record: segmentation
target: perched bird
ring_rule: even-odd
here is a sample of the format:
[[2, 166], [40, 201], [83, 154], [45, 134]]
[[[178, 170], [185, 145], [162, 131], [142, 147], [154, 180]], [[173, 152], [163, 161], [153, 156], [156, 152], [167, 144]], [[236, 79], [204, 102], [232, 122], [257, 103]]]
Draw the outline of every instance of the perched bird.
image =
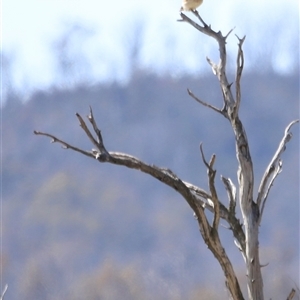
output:
[[203, 0], [183, 0], [182, 3], [182, 7], [181, 5], [180, 11], [193, 11], [203, 3]]

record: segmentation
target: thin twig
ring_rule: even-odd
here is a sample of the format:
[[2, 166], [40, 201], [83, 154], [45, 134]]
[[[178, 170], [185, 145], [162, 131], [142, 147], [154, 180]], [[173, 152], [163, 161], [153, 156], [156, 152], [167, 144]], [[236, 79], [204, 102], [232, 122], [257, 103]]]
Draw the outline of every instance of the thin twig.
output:
[[103, 145], [103, 140], [102, 138], [100, 129], [97, 126], [96, 121], [93, 115], [93, 112], [91, 106], [90, 107], [90, 114], [88, 115], [88, 119], [92, 125], [95, 132], [97, 136], [97, 141], [98, 143]]
[[208, 170], [210, 167], [205, 158], [202, 145], [202, 141], [200, 144], [200, 149], [202, 160], [205, 165], [207, 168]]
[[230, 30], [229, 31], [224, 37], [225, 37], [225, 41], [228, 37], [232, 32], [232, 31], [236, 28], [234, 27]]
[[62, 140], [61, 140], [55, 136], [51, 134], [46, 133], [38, 131], [34, 131], [34, 134], [39, 135], [50, 137], [52, 139], [51, 142], [51, 143], [55, 143], [56, 142], [62, 145], [63, 145], [63, 149], [71, 149], [75, 151], [85, 155], [89, 157], [95, 158], [95, 155], [90, 151], [86, 151], [72, 145]]
[[190, 96], [195, 100], [201, 104], [207, 107], [212, 109], [213, 110], [219, 113], [223, 114], [223, 112], [221, 110], [214, 106], [210, 105], [210, 104], [203, 101], [194, 95], [191, 90], [187, 89], [187, 91], [189, 95]]
[[96, 148], [100, 150], [99, 144], [93, 136], [83, 119], [78, 113], [76, 113], [76, 117], [77, 117], [80, 123], [80, 125], [85, 132], [88, 137], [93, 144], [94, 144]]
[[211, 194], [211, 201], [213, 202], [214, 210], [213, 228], [217, 231], [218, 229], [220, 217], [220, 204], [218, 198], [217, 192], [216, 190], [214, 181], [215, 179], [216, 170], [213, 169], [213, 167], [216, 157], [214, 153], [211, 158], [209, 163], [208, 164], [205, 158], [202, 146], [202, 142], [200, 145], [200, 149], [203, 162], [206, 166], [207, 168], [207, 172], [209, 183], [209, 187]]
[[237, 115], [239, 110], [241, 99], [241, 87], [240, 83], [242, 75], [242, 73], [244, 65], [244, 56], [242, 46], [245, 40], [246, 36], [245, 36], [241, 39], [236, 35], [239, 41], [238, 46], [238, 52], [236, 64], [237, 65], [236, 74], [235, 85], [236, 83], [236, 103], [235, 114]]
[[4, 287], [4, 288], [1, 295], [0, 300], [3, 300], [4, 298], [4, 296], [8, 288], [8, 284], [7, 283]]
[[295, 289], [292, 289], [290, 293], [287, 298], [287, 300], [292, 300], [296, 292]]

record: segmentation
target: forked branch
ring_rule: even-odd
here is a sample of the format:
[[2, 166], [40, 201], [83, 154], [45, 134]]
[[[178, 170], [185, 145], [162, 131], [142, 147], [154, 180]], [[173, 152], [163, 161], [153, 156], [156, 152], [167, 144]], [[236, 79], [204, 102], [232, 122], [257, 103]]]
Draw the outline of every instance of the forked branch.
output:
[[202, 146], [202, 142], [200, 145], [200, 149], [203, 162], [206, 165], [209, 183], [209, 187], [211, 194], [212, 200], [212, 204], [214, 208], [214, 213], [213, 226], [214, 230], [218, 230], [219, 223], [220, 219], [220, 204], [214, 182], [215, 178], [216, 170], [213, 169], [213, 167], [216, 157], [217, 156], [213, 155], [212, 156], [209, 163], [208, 164], [205, 158]]
[[[52, 138], [52, 141], [62, 144], [65, 149], [71, 149], [98, 160], [100, 162], [106, 162], [125, 166], [132, 169], [136, 169], [148, 174], [171, 187], [182, 195], [194, 212], [197, 218], [201, 234], [205, 242], [218, 260], [225, 274], [227, 274], [226, 279], [227, 285], [232, 294], [237, 296], [235, 299], [242, 299], [241, 291], [230, 261], [223, 247], [219, 238], [218, 230], [219, 219], [222, 218], [227, 221], [236, 239], [243, 247], [242, 251], [245, 251], [245, 238], [240, 221], [230, 214], [227, 208], [219, 201], [214, 184], [214, 180], [216, 171], [213, 168], [215, 158], [214, 154], [207, 164], [201, 147], [203, 161], [207, 167], [209, 181], [210, 193], [182, 180], [169, 169], [161, 168], [154, 165], [147, 164], [137, 158], [124, 153], [114, 152], [108, 152], [105, 147], [101, 132], [97, 125], [93, 115], [91, 107], [88, 119], [92, 125], [96, 138], [92, 133], [83, 119], [78, 113], [76, 115], [82, 128], [92, 143], [97, 148], [90, 151], [82, 150], [50, 134], [37, 131], [33, 131], [36, 135], [43, 135]], [[205, 214], [205, 207], [214, 214], [214, 220], [212, 226], [209, 223]]]
[[201, 104], [212, 109], [217, 112], [220, 113], [229, 120], [235, 118], [238, 112], [240, 104], [241, 96], [241, 91], [240, 84], [244, 63], [244, 58], [242, 46], [245, 39], [245, 37], [241, 38], [237, 37], [239, 41], [238, 45], [237, 64], [236, 77], [235, 81], [236, 95], [236, 99], [234, 99], [231, 89], [232, 83], [229, 83], [226, 72], [226, 63], [227, 59], [226, 48], [226, 42], [227, 38], [233, 29], [231, 29], [224, 37], [220, 31], [216, 32], [209, 26], [205, 23], [197, 11], [192, 11], [198, 19], [199, 19], [203, 26], [200, 25], [182, 13], [180, 15], [182, 19], [178, 21], [187, 22], [202, 33], [213, 38], [217, 41], [219, 48], [219, 60], [218, 64], [214, 63], [212, 60], [207, 57], [207, 60], [211, 67], [214, 75], [218, 76], [223, 97], [223, 105], [222, 110], [202, 100], [196, 96], [188, 88], [188, 94], [194, 99]]
[[229, 212], [231, 215], [235, 215], [236, 211], [235, 212], [236, 206], [236, 188], [234, 184], [233, 183], [230, 178], [226, 178], [222, 176], [221, 177], [221, 178], [224, 184], [225, 188], [226, 189], [229, 201]]
[[287, 126], [285, 130], [284, 135], [274, 155], [266, 169], [262, 178], [260, 184], [258, 191], [257, 203], [260, 210], [260, 214], [259, 223], [262, 217], [265, 205], [267, 199], [271, 188], [276, 178], [282, 170], [282, 165], [281, 156], [283, 152], [284, 152], [286, 148], [286, 144], [291, 140], [292, 136], [291, 130], [292, 126], [299, 122], [299, 120], [294, 120]]
[[211, 29], [211, 26], [208, 26], [202, 19], [197, 11], [193, 12], [203, 25], [202, 26], [195, 22], [184, 14], [180, 13], [182, 19], [178, 21], [187, 22], [202, 33], [213, 38], [217, 41], [219, 48], [220, 59], [218, 64], [213, 63], [208, 57], [207, 59], [212, 68], [213, 72], [218, 78], [221, 87], [223, 98], [224, 103], [222, 111], [224, 110], [224, 116], [225, 114], [225, 109], [228, 105], [233, 106], [235, 103], [230, 87], [232, 87], [227, 78], [226, 71], [226, 63], [227, 59], [226, 50], [226, 40], [229, 35], [232, 31], [231, 29], [227, 35], [223, 36], [221, 32], [217, 32]]

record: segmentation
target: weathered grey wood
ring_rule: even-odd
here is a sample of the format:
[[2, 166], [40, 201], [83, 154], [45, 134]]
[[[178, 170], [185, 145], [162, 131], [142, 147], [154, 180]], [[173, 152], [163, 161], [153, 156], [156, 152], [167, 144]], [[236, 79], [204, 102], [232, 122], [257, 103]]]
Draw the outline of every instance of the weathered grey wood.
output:
[[0, 297], [0, 300], [3, 300], [6, 292], [7, 292], [8, 287], [7, 283], [4, 287], [4, 288]]
[[[229, 120], [234, 134], [236, 146], [236, 154], [239, 165], [237, 175], [239, 186], [239, 202], [243, 218], [245, 238], [245, 252], [242, 252], [247, 268], [248, 296], [250, 300], [255, 299], [260, 300], [264, 300], [263, 287], [263, 281], [261, 271], [261, 266], [259, 256], [259, 227], [264, 206], [270, 188], [274, 180], [279, 173], [281, 168], [280, 154], [284, 151], [286, 143], [289, 141], [292, 135], [289, 131], [292, 125], [300, 121], [298, 120], [293, 121], [287, 128], [283, 139], [280, 144], [278, 149], [274, 156], [263, 177], [259, 190], [257, 202], [253, 200], [253, 193], [254, 181], [253, 166], [247, 136], [244, 128], [238, 114], [241, 100], [241, 88], [240, 84], [244, 63], [244, 57], [242, 47], [245, 37], [241, 39], [237, 37], [239, 41], [238, 46], [236, 77], [235, 82], [236, 96], [234, 100], [229, 82], [226, 75], [226, 39], [231, 31], [224, 37], [221, 32], [214, 32], [203, 20], [199, 15], [197, 11], [194, 11], [195, 16], [199, 19], [203, 26], [199, 25], [182, 13], [181, 14], [182, 20], [188, 23], [204, 34], [213, 37], [217, 42], [219, 46], [219, 63], [217, 64], [207, 58], [208, 62], [212, 68], [213, 74], [216, 75], [219, 81], [223, 96], [223, 108], [219, 109], [201, 100], [188, 90], [189, 95], [202, 104], [220, 113]], [[235, 204], [232, 187], [227, 180], [223, 179], [228, 195], [230, 204], [229, 209], [232, 215], [235, 209]], [[274, 174], [267, 187], [268, 180], [271, 176], [273, 172]], [[237, 242], [237, 246], [241, 249], [241, 245]], [[275, 171], [274, 164], [278, 166]]]

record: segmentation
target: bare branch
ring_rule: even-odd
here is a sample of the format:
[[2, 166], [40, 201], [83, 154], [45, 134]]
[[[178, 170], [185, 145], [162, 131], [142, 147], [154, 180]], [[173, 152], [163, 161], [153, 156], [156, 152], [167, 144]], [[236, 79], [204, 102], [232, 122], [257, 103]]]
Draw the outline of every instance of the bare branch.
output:
[[34, 134], [39, 135], [41, 135], [49, 137], [52, 139], [51, 142], [51, 143], [55, 143], [55, 142], [59, 143], [63, 145], [63, 149], [71, 149], [75, 151], [85, 155], [89, 157], [95, 158], [95, 157], [92, 152], [83, 150], [74, 146], [73, 146], [66, 142], [61, 140], [53, 135], [51, 134], [46, 133], [38, 131], [34, 131]]
[[95, 118], [94, 118], [92, 109], [90, 106], [90, 113], [88, 117], [88, 119], [92, 125], [95, 132], [97, 136], [97, 140], [98, 148], [100, 152], [100, 154], [99, 158], [103, 161], [104, 161], [108, 160], [109, 154], [104, 145], [103, 140], [101, 133], [101, 131], [97, 126]]
[[[243, 250], [240, 243], [235, 239], [234, 238], [234, 243], [238, 249], [242, 252]], [[243, 255], [244, 257], [244, 252]]]
[[241, 88], [240, 83], [243, 69], [244, 65], [244, 56], [242, 46], [245, 40], [246, 36], [245, 36], [241, 39], [236, 35], [239, 41], [238, 46], [238, 52], [236, 64], [237, 65], [236, 74], [236, 78], [235, 82], [236, 86], [236, 105], [235, 114], [238, 114], [239, 109], [241, 100]]
[[235, 28], [234, 26], [225, 36], [225, 39], [229, 38], [228, 37]]
[[290, 293], [287, 298], [287, 300], [292, 300], [296, 292], [295, 289], [292, 289]]
[[223, 112], [219, 109], [214, 106], [211, 105], [203, 101], [194, 95], [191, 91], [192, 90], [187, 89], [189, 96], [190, 96], [198, 102], [203, 105], [212, 109], [217, 112], [222, 114], [223, 116]]
[[199, 196], [205, 199], [210, 198], [211, 198], [211, 194], [210, 196], [207, 192], [200, 188], [192, 184], [185, 181], [183, 181], [188, 188], [192, 191], [194, 192]]
[[208, 57], [207, 60], [210, 65], [211, 65], [213, 72], [218, 78], [221, 87], [222, 93], [224, 100], [224, 110], [223, 115], [228, 118], [227, 113], [227, 107], [235, 107], [235, 101], [232, 94], [230, 87], [232, 87], [227, 78], [226, 71], [226, 63], [227, 59], [226, 54], [226, 40], [228, 36], [232, 31], [233, 29], [229, 31], [227, 35], [223, 36], [221, 32], [217, 32], [211, 29], [211, 27], [206, 24], [202, 19], [197, 11], [192, 12], [195, 14], [203, 25], [203, 27], [195, 22], [182, 13], [180, 12], [181, 20], [188, 23], [198, 30], [204, 34], [213, 38], [218, 42], [219, 48], [220, 59], [218, 64], [213, 63]]
[[210, 167], [205, 158], [202, 146], [202, 143], [200, 143], [200, 150], [202, 158], [203, 163], [204, 163], [208, 170]]
[[264, 197], [263, 197], [261, 206], [259, 220], [259, 225], [261, 222], [262, 218], [266, 202], [267, 199], [271, 188], [272, 187], [274, 182], [276, 178], [282, 170], [282, 162], [283, 161], [279, 160], [278, 164], [274, 173], [269, 183]]
[[[41, 135], [49, 137], [52, 139], [52, 142], [56, 142], [62, 144], [64, 149], [70, 149], [85, 155], [92, 158], [96, 159], [101, 162], [109, 162], [111, 163], [125, 166], [129, 168], [140, 170], [143, 172], [147, 173], [163, 182], [164, 182], [170, 177], [165, 177], [166, 173], [176, 179], [176, 175], [172, 171], [160, 168], [154, 166], [152, 167], [143, 163], [136, 158], [127, 154], [122, 153], [118, 152], [111, 152], [103, 158], [102, 157], [99, 149], [92, 149], [92, 151], [86, 151], [72, 145], [62, 140], [51, 134], [46, 133], [37, 131], [33, 131], [37, 135]], [[245, 244], [245, 238], [243, 232], [239, 231], [240, 224], [238, 219], [229, 217], [229, 213], [226, 207], [218, 200], [219, 203], [220, 217], [227, 221], [231, 228], [235, 237], [241, 244]], [[209, 203], [212, 198], [212, 196], [205, 191], [196, 186], [189, 183], [183, 181], [187, 188], [193, 193], [195, 201], [201, 206], [207, 208], [209, 211], [214, 212], [214, 206]], [[104, 148], [106, 151], [103, 141], [102, 137], [94, 119], [93, 114], [87, 117], [89, 118], [94, 127], [96, 134], [98, 131], [99, 139], [99, 145], [96, 147]], [[84, 122], [80, 116], [80, 119], [84, 128], [87, 128]], [[157, 169], [160, 169], [162, 173], [157, 173]], [[176, 190], [178, 189], [174, 186], [171, 186]], [[90, 131], [87, 131], [91, 135]], [[107, 156], [110, 159], [106, 159]], [[151, 169], [155, 167], [155, 170]]]
[[200, 21], [204, 27], [210, 27], [210, 25], [208, 26], [204, 21], [199, 14], [197, 10], [193, 10], [195, 11], [192, 11], [195, 15]]
[[95, 132], [97, 136], [97, 142], [103, 146], [103, 140], [101, 134], [101, 132], [97, 126], [96, 121], [93, 115], [93, 112], [91, 106], [90, 107], [90, 114], [88, 115], [88, 119], [92, 125]]
[[76, 117], [77, 117], [80, 123], [80, 125], [87, 135], [92, 143], [98, 148], [99, 148], [99, 143], [97, 142], [88, 128], [82, 117], [77, 113], [76, 112]]
[[[230, 225], [234, 235], [241, 244], [245, 245], [245, 237], [238, 220], [230, 217], [227, 209], [218, 199], [214, 184], [215, 171], [213, 169], [215, 158], [213, 154], [209, 163], [206, 162], [202, 151], [204, 161], [208, 168], [209, 182], [211, 195], [197, 187], [184, 182], [175, 174], [169, 169], [161, 168], [154, 165], [149, 165], [132, 156], [123, 153], [115, 152], [111, 152], [106, 154], [103, 139], [95, 121], [91, 109], [90, 110], [89, 119], [97, 136], [97, 141], [96, 141], [79, 114], [76, 114], [81, 126], [91, 141], [97, 148], [90, 152], [84, 151], [61, 140], [50, 134], [35, 131], [35, 134], [43, 135], [47, 136], [60, 143], [65, 147], [84, 154], [90, 157], [96, 158], [100, 162], [108, 162], [113, 164], [122, 165], [132, 169], [139, 170], [150, 175], [176, 190], [176, 191], [182, 195], [194, 212], [196, 216], [202, 237], [207, 245], [219, 262], [222, 268], [226, 278], [226, 285], [235, 299], [243, 299], [239, 284], [229, 259], [221, 243], [218, 232], [219, 217], [224, 216]], [[204, 211], [205, 206], [214, 211], [214, 215], [213, 227], [210, 226]], [[213, 207], [205, 205], [211, 199], [214, 204]], [[100, 158], [104, 152], [105, 159]]]
[[211, 194], [211, 200], [213, 203], [214, 212], [213, 227], [217, 232], [219, 224], [220, 216], [220, 207], [216, 189], [214, 181], [216, 172], [213, 168], [213, 167], [216, 157], [214, 153], [211, 158], [209, 163], [206, 162], [205, 157], [203, 151], [202, 144], [201, 142], [200, 147], [200, 148], [202, 159], [207, 168], [207, 173], [209, 181], [209, 186]]
[[4, 298], [4, 296], [8, 288], [8, 284], [7, 283], [4, 287], [4, 288], [1, 295], [0, 300], [3, 300]]
[[[154, 165], [149, 165], [140, 160], [135, 157], [122, 153], [117, 152], [103, 153], [106, 155], [105, 159], [101, 159], [101, 151], [106, 151], [100, 131], [97, 126], [92, 114], [91, 112], [89, 119], [92, 124], [95, 131], [98, 136], [98, 143], [94, 138], [80, 115], [76, 114], [81, 126], [91, 141], [99, 149], [97, 150], [93, 149], [91, 152], [80, 149], [65, 142], [51, 134], [35, 131], [33, 132], [37, 135], [41, 135], [46, 136], [52, 138], [53, 142], [57, 142], [63, 145], [65, 149], [71, 149], [75, 151], [96, 159], [100, 162], [108, 162], [113, 164], [122, 165], [132, 169], [136, 169], [148, 174], [168, 185], [177, 191], [184, 196], [184, 197], [198, 216], [199, 214], [198, 209], [199, 205], [199, 200], [181, 180], [170, 170], [158, 167]], [[205, 216], [204, 211], [201, 217], [201, 222], [204, 222]]]
[[210, 26], [207, 25], [198, 14], [200, 20], [203, 25], [203, 27], [198, 24], [191, 19], [187, 17], [184, 13], [181, 12], [180, 15], [182, 19], [177, 21], [186, 22], [190, 24], [198, 30], [203, 33], [208, 35], [212, 36], [213, 32], [210, 27]]
[[235, 244], [242, 253], [242, 254], [245, 260], [246, 249], [245, 238], [245, 234], [242, 227], [242, 224], [240, 224], [239, 219], [236, 223], [236, 216], [235, 218], [236, 210], [235, 212], [236, 206], [236, 188], [235, 186], [229, 178], [226, 178], [221, 175], [221, 178], [224, 184], [225, 188], [226, 189], [229, 201], [229, 208], [228, 215], [229, 219], [228, 224], [230, 224], [231, 228], [230, 228], [233, 232], [235, 238], [234, 241]]
[[[245, 235], [243, 230], [242, 225], [238, 219], [236, 218], [234, 214], [230, 214], [230, 213], [223, 203], [219, 200], [218, 199], [220, 212], [220, 217], [223, 219], [229, 224], [230, 228], [229, 228], [233, 233], [234, 236], [236, 240], [239, 244], [242, 252], [245, 253]], [[212, 196], [210, 195], [205, 191], [194, 185], [187, 182], [183, 181], [188, 188], [195, 194], [202, 207], [207, 208], [210, 212], [214, 213], [214, 205], [212, 200]]]
[[232, 183], [231, 179], [227, 178], [226, 178], [221, 175], [221, 178], [225, 186], [225, 190], [226, 189], [229, 201], [229, 213], [233, 215], [235, 215], [236, 201], [236, 188], [234, 184]]
[[[271, 187], [275, 179], [280, 172], [282, 163], [280, 158], [282, 153], [284, 152], [286, 148], [286, 144], [289, 142], [292, 137], [292, 133], [290, 131], [291, 127], [295, 124], [299, 122], [299, 120], [294, 120], [286, 127], [283, 138], [279, 144], [278, 148], [275, 153], [268, 166], [266, 169], [261, 181], [258, 191], [257, 203], [260, 209], [262, 210], [262, 206], [264, 206], [269, 193]], [[268, 185], [269, 180], [270, 180], [270, 184]]]
[[268, 263], [262, 264], [259, 266], [262, 268], [267, 267], [269, 265], [269, 261]]
[[208, 62], [212, 69], [213, 75], [217, 76], [217, 73], [218, 65], [213, 62], [209, 57], [206, 57], [207, 62]]

